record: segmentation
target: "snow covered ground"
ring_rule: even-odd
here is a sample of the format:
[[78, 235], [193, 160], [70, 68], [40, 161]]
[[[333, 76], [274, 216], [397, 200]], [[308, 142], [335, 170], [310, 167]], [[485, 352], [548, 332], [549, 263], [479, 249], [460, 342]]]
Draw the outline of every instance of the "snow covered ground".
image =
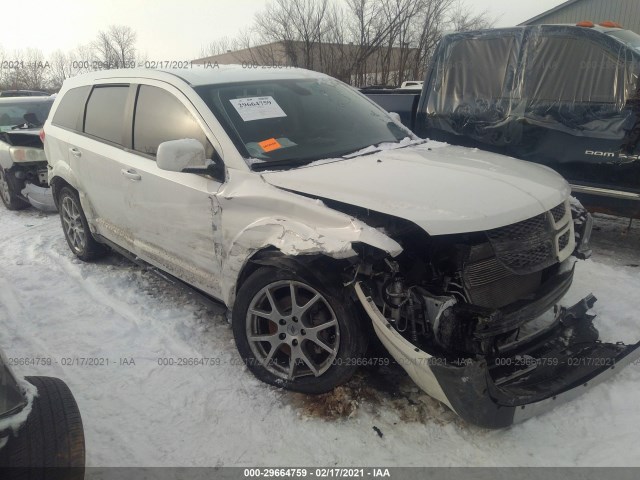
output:
[[[58, 217], [31, 210], [11, 213], [0, 207], [0, 343], [8, 357], [52, 358], [52, 366], [15, 366], [17, 374], [59, 376], [71, 386], [84, 418], [89, 466], [251, 466], [255, 465], [516, 466], [569, 466], [640, 465], [640, 444], [637, 431], [640, 419], [640, 365], [630, 365], [611, 380], [551, 412], [505, 430], [491, 431], [469, 426], [415, 388], [407, 378], [396, 374], [382, 380], [366, 371], [359, 374], [348, 386], [320, 399], [284, 392], [262, 384], [240, 365], [230, 329], [222, 313], [115, 254], [93, 265], [75, 260], [64, 241]], [[598, 297], [596, 321], [604, 339], [631, 342], [640, 339], [639, 303], [640, 277], [640, 227], [623, 234], [627, 222], [599, 216], [594, 236], [595, 258], [579, 264], [575, 283], [565, 301], [570, 305], [591, 291]], [[158, 363], [205, 357], [211, 359], [208, 366], [162, 366]], [[78, 358], [105, 359], [100, 366], [68, 364]]]

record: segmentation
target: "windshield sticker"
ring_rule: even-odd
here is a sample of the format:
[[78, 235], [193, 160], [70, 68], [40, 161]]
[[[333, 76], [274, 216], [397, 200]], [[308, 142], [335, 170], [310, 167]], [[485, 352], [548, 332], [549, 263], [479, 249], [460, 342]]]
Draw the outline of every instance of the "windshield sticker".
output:
[[247, 142], [246, 147], [251, 156], [260, 159], [269, 157], [264, 154], [274, 150], [284, 149], [297, 146], [296, 143], [285, 137], [281, 137], [277, 138], [272, 138], [259, 142]]
[[262, 97], [254, 97], [235, 99], [229, 100], [243, 120], [246, 122], [256, 120], [285, 117], [286, 117], [286, 114], [271, 96], [264, 96]]
[[261, 147], [264, 152], [268, 152], [282, 148], [281, 144], [274, 138], [271, 138], [258, 143], [260, 147]]

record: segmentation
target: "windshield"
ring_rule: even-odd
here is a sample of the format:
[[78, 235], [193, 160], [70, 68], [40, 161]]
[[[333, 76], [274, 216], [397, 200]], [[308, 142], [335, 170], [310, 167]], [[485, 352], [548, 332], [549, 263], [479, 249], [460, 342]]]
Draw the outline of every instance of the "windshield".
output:
[[607, 34], [615, 38], [630, 47], [640, 52], [640, 36], [634, 32], [627, 30], [616, 30], [607, 32]]
[[340, 157], [372, 145], [389, 142], [397, 142], [408, 136], [407, 132], [393, 122], [387, 114], [351, 88], [333, 78], [278, 80], [202, 86], [195, 89], [216, 116], [243, 156], [254, 159], [248, 163], [262, 167], [284, 163], [299, 164], [319, 159]]
[[50, 111], [53, 101], [49, 99], [40, 101], [18, 102], [0, 102], [0, 131], [6, 131], [10, 130], [15, 126], [27, 125], [28, 128], [35, 128], [43, 125]]

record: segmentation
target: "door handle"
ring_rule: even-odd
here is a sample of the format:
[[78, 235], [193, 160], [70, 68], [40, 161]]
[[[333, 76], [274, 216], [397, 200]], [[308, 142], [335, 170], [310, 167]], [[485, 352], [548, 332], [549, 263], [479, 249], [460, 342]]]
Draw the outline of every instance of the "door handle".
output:
[[127, 178], [134, 181], [140, 181], [141, 179], [141, 175], [136, 172], [135, 170], [131, 169], [122, 169], [121, 172], [122, 175]]
[[74, 157], [79, 158], [82, 156], [82, 152], [78, 149], [74, 147], [72, 148], [69, 149], [69, 150]]

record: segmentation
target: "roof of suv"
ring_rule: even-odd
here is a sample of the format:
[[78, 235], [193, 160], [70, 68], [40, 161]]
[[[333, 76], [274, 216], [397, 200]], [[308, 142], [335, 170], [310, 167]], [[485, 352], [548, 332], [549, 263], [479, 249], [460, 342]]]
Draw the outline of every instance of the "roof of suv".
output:
[[141, 78], [175, 82], [176, 76], [192, 86], [266, 80], [283, 79], [328, 78], [325, 74], [303, 69], [290, 67], [266, 67], [258, 66], [254, 68], [238, 65], [193, 65], [188, 68], [180, 69], [164, 69], [160, 70], [150, 69], [119, 69], [99, 71], [73, 77], [65, 81], [65, 85], [76, 86], [90, 84], [100, 80]]

